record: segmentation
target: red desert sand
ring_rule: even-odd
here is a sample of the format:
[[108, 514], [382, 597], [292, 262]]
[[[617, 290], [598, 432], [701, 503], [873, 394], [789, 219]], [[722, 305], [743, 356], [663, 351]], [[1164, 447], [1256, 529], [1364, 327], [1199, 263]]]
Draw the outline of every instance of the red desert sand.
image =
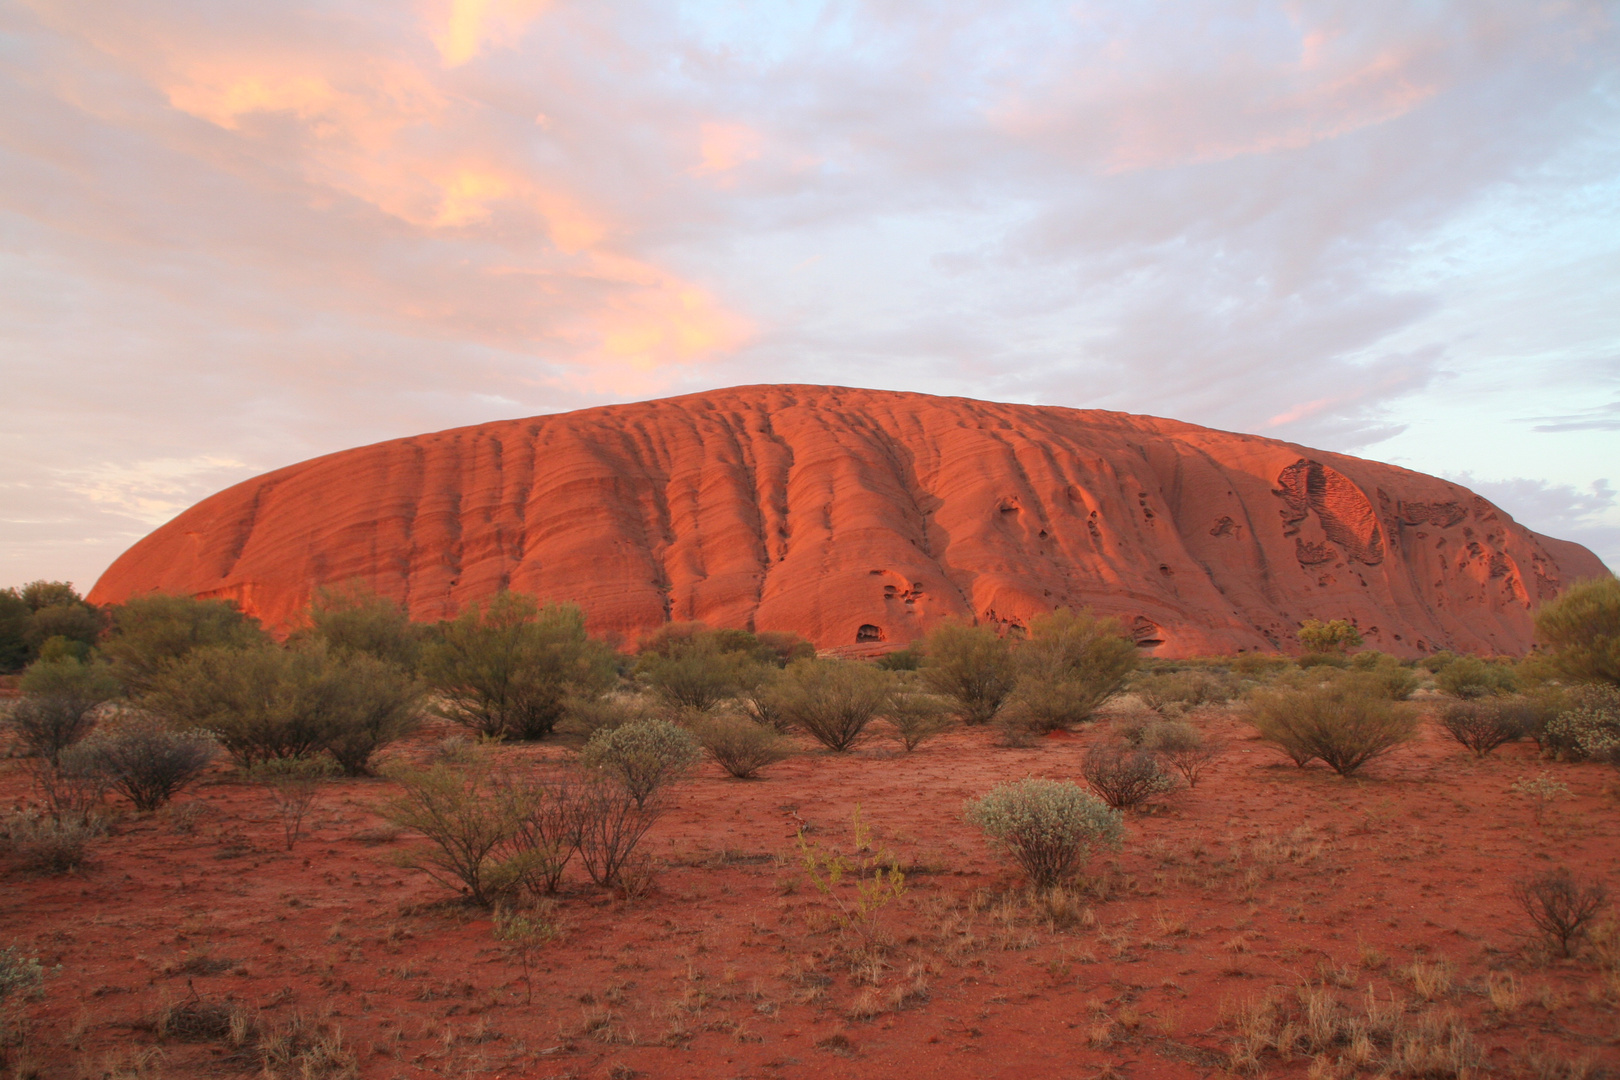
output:
[[[1205, 1077], [1226, 1075], [1247, 1008], [1271, 995], [1291, 1003], [1306, 985], [1351, 1015], [1377, 1014], [1444, 1047], [1457, 1038], [1493, 1076], [1577, 1077], [1619, 1061], [1617, 945], [1559, 960], [1534, 939], [1509, 893], [1514, 878], [1562, 864], [1613, 881], [1620, 842], [1612, 768], [1593, 764], [1555, 766], [1572, 793], [1540, 813], [1509, 785], [1545, 767], [1523, 743], [1481, 761], [1432, 734], [1344, 780], [1319, 767], [1299, 769], [1251, 737], [1229, 713], [1213, 709], [1195, 719], [1234, 742], [1199, 785], [1128, 816], [1124, 850], [1095, 857], [1069, 901], [1043, 907], [961, 818], [962, 800], [1023, 775], [1072, 778], [1092, 733], [1052, 736], [1025, 750], [997, 746], [984, 728], [954, 733], [906, 755], [879, 742], [847, 755], [810, 751], [742, 782], [709, 765], [675, 788], [647, 843], [660, 865], [642, 896], [615, 896], [571, 876], [553, 913], [561, 936], [536, 950], [530, 988], [515, 955], [493, 937], [490, 917], [390, 857], [417, 840], [387, 826], [374, 810], [393, 788], [387, 780], [334, 781], [323, 789], [307, 836], [289, 853], [268, 797], [224, 770], [161, 813], [118, 823], [84, 870], [60, 877], [9, 874], [0, 932], [53, 969], [33, 1016], [26, 1057], [36, 1077], [224, 1076], [259, 1072], [258, 1051], [232, 1048], [229, 1036], [158, 1039], [151, 1021], [166, 1005], [225, 1004], [265, 1033], [303, 1017], [305, 1030], [340, 1039], [362, 1077], [820, 1077]], [[890, 948], [870, 964], [830, 923], [826, 903], [804, 878], [797, 838], [847, 850], [855, 807], [907, 871], [905, 894], [878, 916]], [[1354, 1076], [1355, 1045], [1335, 1044], [1311, 1076]], [[1262, 1054], [1258, 1074], [1306, 1076], [1312, 1059]], [[561, 746], [501, 749], [516, 760], [566, 756]], [[446, 730], [435, 730], [401, 752], [421, 757]], [[23, 792], [22, 771], [7, 771], [8, 795]]]

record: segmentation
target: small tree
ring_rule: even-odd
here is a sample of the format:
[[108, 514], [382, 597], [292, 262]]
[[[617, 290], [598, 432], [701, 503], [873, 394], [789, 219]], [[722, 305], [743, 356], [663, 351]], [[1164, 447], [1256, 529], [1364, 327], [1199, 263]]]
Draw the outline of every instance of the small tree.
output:
[[24, 695], [12, 710], [9, 721], [27, 752], [55, 762], [62, 751], [88, 734], [95, 724], [91, 714], [99, 705], [116, 698], [121, 686], [112, 676], [106, 664], [98, 661], [86, 662], [70, 657], [56, 660], [41, 660], [30, 666], [19, 682]]
[[1037, 888], [1049, 888], [1074, 874], [1086, 863], [1095, 847], [1118, 848], [1123, 832], [1122, 815], [1072, 782], [1030, 778], [997, 786], [980, 799], [967, 801], [964, 813], [969, 823], [983, 830], [993, 845], [1010, 854]]
[[657, 818], [658, 808], [654, 802], [642, 807], [621, 784], [609, 781], [599, 781], [586, 785], [581, 796], [579, 851], [581, 860], [594, 884], [611, 889], [622, 884], [626, 870], [632, 866], [636, 851], [645, 835]]
[[537, 605], [530, 596], [504, 591], [484, 605], [472, 604], [458, 618], [442, 627], [442, 640], [428, 652], [423, 664], [429, 681], [441, 698], [444, 716], [485, 735], [532, 740], [551, 733], [571, 698], [598, 696], [611, 686], [616, 676], [610, 650], [586, 636], [583, 612], [574, 605]]
[[201, 775], [217, 756], [218, 743], [206, 733], [172, 730], [151, 721], [129, 721], [112, 730], [98, 731], [64, 754], [64, 767], [93, 770], [103, 776], [110, 787], [128, 797], [138, 811], [147, 812], [160, 808]]
[[1089, 720], [1096, 708], [1121, 689], [1138, 663], [1136, 646], [1125, 635], [1117, 620], [1062, 609], [1031, 620], [1027, 640], [1013, 653], [1018, 676], [1009, 703], [1027, 729], [1038, 732], [1066, 729]]
[[267, 644], [269, 639], [256, 620], [245, 615], [229, 602], [159, 594], [151, 594], [131, 599], [111, 610], [111, 631], [99, 648], [112, 663], [113, 672], [130, 692], [137, 695], [150, 691], [162, 671], [199, 648], [212, 647], [239, 649]]
[[1441, 727], [1455, 740], [1480, 758], [1487, 756], [1500, 746], [1521, 738], [1525, 732], [1519, 711], [1498, 700], [1448, 702], [1441, 707], [1438, 716]]
[[1358, 629], [1350, 621], [1337, 619], [1325, 622], [1311, 619], [1303, 622], [1296, 635], [1302, 644], [1313, 653], [1342, 653], [1362, 645], [1364, 640]]
[[929, 633], [923, 644], [926, 659], [921, 671], [924, 683], [931, 691], [952, 701], [964, 723], [972, 725], [989, 723], [999, 711], [1016, 684], [1017, 672], [1008, 643], [989, 627], [946, 624]]
[[887, 673], [861, 662], [833, 660], [798, 660], [787, 668], [779, 685], [783, 716], [791, 724], [803, 730], [834, 752], [846, 752], [863, 739], [868, 725], [886, 707], [890, 687]]
[[793, 755], [792, 747], [775, 729], [742, 716], [722, 714], [699, 719], [692, 728], [706, 752], [731, 776], [741, 779], [754, 777], [759, 770]]
[[1418, 722], [1415, 714], [1350, 677], [1342, 677], [1322, 687], [1256, 694], [1249, 705], [1249, 721], [1264, 739], [1280, 748], [1301, 767], [1317, 757], [1342, 776], [1349, 776], [1367, 762], [1416, 737]]
[[1576, 682], [1602, 683], [1620, 687], [1620, 579], [1611, 577], [1574, 584], [1556, 599], [1540, 607], [1535, 618], [1537, 637], [1548, 652], [1550, 661], [1562, 676]]
[[302, 831], [303, 823], [319, 792], [321, 784], [337, 772], [334, 763], [325, 757], [315, 758], [291, 758], [273, 759], [257, 763], [248, 770], [248, 779], [265, 788], [270, 795], [283, 825], [286, 850], [292, 850]]
[[611, 729], [599, 731], [586, 745], [580, 755], [583, 764], [617, 780], [631, 796], [639, 810], [661, 788], [685, 775], [702, 755], [702, 746], [691, 732], [663, 720], [639, 720]]
[[1133, 747], [1128, 744], [1100, 740], [1092, 743], [1082, 761], [1081, 772], [1094, 792], [1115, 810], [1126, 810], [1142, 804], [1155, 796], [1171, 791], [1176, 786], [1173, 777], [1165, 771], [1158, 756], [1150, 750]]
[[1533, 925], [1549, 943], [1556, 946], [1563, 957], [1570, 957], [1572, 942], [1585, 935], [1589, 926], [1607, 903], [1608, 891], [1599, 881], [1576, 878], [1565, 866], [1554, 870], [1515, 882], [1511, 894]]

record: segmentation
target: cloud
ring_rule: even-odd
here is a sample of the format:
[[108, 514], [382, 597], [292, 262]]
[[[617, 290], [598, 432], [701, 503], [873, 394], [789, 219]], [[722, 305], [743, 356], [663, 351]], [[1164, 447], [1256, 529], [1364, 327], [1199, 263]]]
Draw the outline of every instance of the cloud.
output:
[[[561, 4], [524, 0], [290, 0], [272, 6], [27, 0], [0, 13], [9, 56], [0, 81], [0, 342], [10, 400], [4, 428], [23, 515], [67, 537], [124, 535], [232, 470], [162, 479], [164, 465], [107, 473], [104, 462], [239, 462], [269, 467], [375, 438], [727, 383], [802, 379], [1150, 412], [1342, 450], [1377, 446], [1442, 399], [1536, 384], [1536, 429], [1602, 438], [1614, 408], [1595, 409], [1580, 357], [1614, 356], [1613, 206], [1616, 30], [1606, 3], [1189, 0], [1185, 5], [929, 5], [901, 0], [755, 5]], [[1548, 221], [1565, 223], [1558, 263], [1544, 263]], [[1577, 478], [1527, 441], [1554, 486]], [[1547, 319], [1542, 295], [1583, 297]], [[1488, 233], [1470, 216], [1499, 205]]]
[[1566, 415], [1535, 418], [1538, 422], [1530, 430], [1540, 433], [1555, 433], [1581, 431], [1620, 431], [1620, 402], [1613, 402], [1603, 406], [1599, 406]]

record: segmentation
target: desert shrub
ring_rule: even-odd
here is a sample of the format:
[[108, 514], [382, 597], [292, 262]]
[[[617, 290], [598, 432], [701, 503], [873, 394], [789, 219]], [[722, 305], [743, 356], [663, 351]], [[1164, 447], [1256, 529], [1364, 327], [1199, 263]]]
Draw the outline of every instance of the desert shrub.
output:
[[800, 659], [813, 659], [816, 655], [816, 649], [813, 643], [797, 634], [787, 631], [756, 631], [753, 636], [755, 641], [753, 652], [755, 656], [780, 668]]
[[983, 830], [993, 845], [1011, 855], [1036, 888], [1050, 888], [1077, 872], [1090, 857], [1094, 847], [1118, 848], [1123, 832], [1122, 815], [1072, 782], [1027, 778], [999, 785], [978, 800], [969, 800], [964, 811], [969, 823]]
[[639, 810], [661, 788], [685, 775], [702, 755], [702, 747], [693, 733], [666, 721], [649, 719], [636, 721], [595, 734], [581, 752], [581, 763], [617, 780], [633, 798]]
[[54, 761], [47, 758], [32, 759], [28, 766], [34, 792], [38, 798], [44, 813], [57, 820], [87, 821], [100, 815], [109, 784], [107, 779], [84, 754], [76, 752], [75, 747], [67, 750]]
[[6, 722], [16, 733], [26, 753], [55, 761], [61, 751], [86, 736], [94, 726], [93, 711], [100, 705], [119, 695], [120, 685], [104, 663], [65, 658], [57, 660], [41, 660], [30, 666], [19, 681], [23, 695], [10, 712]]
[[1308, 652], [1297, 657], [1295, 663], [1299, 668], [1308, 670], [1313, 668], [1326, 667], [1341, 669], [1347, 668], [1350, 663], [1349, 659], [1341, 653], [1330, 653]]
[[1212, 673], [1200, 671], [1162, 671], [1142, 673], [1130, 683], [1130, 689], [1151, 709], [1166, 714], [1207, 705], [1224, 704], [1235, 696], [1236, 690], [1230, 681]]
[[1564, 707], [1545, 723], [1543, 738], [1546, 747], [1558, 756], [1576, 760], [1587, 759], [1620, 763], [1620, 688], [1601, 684], [1591, 684], [1572, 688], [1563, 697]]
[[1179, 773], [1190, 788], [1194, 787], [1210, 765], [1223, 754], [1226, 748], [1224, 740], [1206, 733], [1188, 723], [1176, 721], [1168, 721], [1153, 725], [1143, 733], [1142, 745]]
[[563, 715], [555, 730], [565, 734], [588, 739], [600, 731], [614, 729], [629, 723], [647, 718], [648, 712], [644, 700], [634, 695], [609, 694], [599, 697], [574, 697], [565, 702]]
[[1039, 732], [1066, 729], [1089, 719], [1098, 706], [1122, 688], [1138, 662], [1135, 645], [1125, 635], [1117, 620], [1062, 609], [1030, 620], [1027, 638], [1014, 654], [1017, 679], [1008, 702], [1026, 728]]
[[317, 640], [292, 649], [271, 645], [245, 649], [203, 647], [163, 669], [142, 701], [145, 708], [182, 728], [212, 732], [236, 762], [247, 768], [260, 761], [279, 758], [305, 758], [328, 750], [347, 774], [356, 775], [366, 772], [373, 754], [418, 727], [421, 687], [401, 669], [364, 653], [338, 654]]
[[1513, 898], [1538, 932], [1565, 957], [1571, 956], [1571, 943], [1582, 937], [1607, 903], [1608, 891], [1600, 881], [1575, 877], [1567, 868], [1560, 868], [1515, 882], [1512, 889]]
[[950, 729], [956, 722], [948, 701], [936, 695], [912, 692], [896, 692], [891, 694], [883, 716], [892, 735], [908, 752], [913, 751], [925, 741]]
[[1439, 650], [1418, 661], [1418, 665], [1432, 674], [1436, 674], [1445, 667], [1458, 658], [1457, 654], [1449, 650]]
[[439, 642], [427, 651], [422, 664], [428, 680], [440, 697], [443, 716], [482, 734], [500, 738], [533, 739], [549, 734], [563, 715], [565, 705], [570, 699], [599, 696], [612, 685], [616, 677], [611, 650], [586, 636], [583, 612], [574, 605], [539, 605], [527, 595], [503, 591], [484, 605], [472, 604], [456, 619], [442, 626]]
[[248, 780], [265, 788], [271, 797], [283, 826], [286, 849], [292, 850], [302, 830], [303, 823], [319, 792], [321, 784], [336, 772], [335, 762], [323, 757], [271, 759], [257, 763], [248, 770]]
[[886, 706], [890, 690], [889, 678], [885, 672], [860, 662], [833, 660], [801, 660], [793, 662], [784, 672], [779, 685], [782, 713], [787, 722], [811, 735], [829, 749], [838, 752], [847, 751], [862, 740], [870, 723]]
[[1350, 662], [1356, 679], [1382, 696], [1394, 701], [1405, 701], [1419, 688], [1420, 680], [1414, 670], [1402, 664], [1398, 659], [1380, 652], [1370, 651], [1356, 654]]
[[1409, 708], [1391, 701], [1352, 677], [1342, 677], [1326, 685], [1305, 689], [1268, 691], [1253, 695], [1248, 708], [1248, 719], [1263, 738], [1284, 752], [1301, 767], [1318, 758], [1342, 776], [1349, 776], [1367, 762], [1414, 738], [1417, 731], [1418, 718]]
[[25, 956], [15, 944], [0, 948], [0, 1004], [5, 1004], [16, 998], [23, 997], [37, 990], [43, 983], [46, 973], [38, 958]]
[[1362, 634], [1350, 621], [1340, 619], [1325, 622], [1317, 620], [1305, 620], [1295, 635], [1309, 653], [1322, 654], [1342, 653], [1363, 644]]
[[655, 652], [645, 654], [637, 661], [637, 673], [656, 694], [671, 706], [700, 712], [712, 709], [721, 702], [737, 695], [763, 678], [759, 662], [742, 652], [722, 651], [711, 636], [693, 638], [688, 644], [665, 655]]
[[952, 701], [957, 713], [965, 723], [972, 725], [989, 723], [994, 718], [1014, 688], [1018, 675], [1009, 644], [989, 627], [946, 624], [929, 633], [923, 644], [925, 660], [921, 671], [924, 683], [932, 692]]
[[1482, 759], [1501, 745], [1521, 738], [1525, 733], [1523, 717], [1510, 701], [1488, 699], [1484, 700], [1447, 702], [1441, 707], [1438, 716], [1441, 727], [1455, 740]]
[[1095, 794], [1115, 810], [1130, 809], [1175, 788], [1174, 778], [1166, 772], [1158, 756], [1152, 750], [1134, 747], [1127, 743], [1097, 740], [1089, 747], [1081, 763], [1081, 772]]
[[1233, 673], [1246, 678], [1265, 679], [1290, 666], [1291, 662], [1287, 657], [1266, 655], [1255, 653], [1239, 654], [1228, 662]]
[[165, 667], [182, 660], [194, 650], [207, 647], [238, 649], [264, 645], [270, 640], [257, 622], [226, 601], [153, 594], [131, 599], [111, 610], [111, 631], [98, 647], [111, 663], [114, 674], [132, 694], [146, 694]]
[[509, 847], [523, 813], [517, 789], [492, 783], [488, 770], [479, 763], [461, 767], [441, 763], [424, 768], [399, 766], [385, 771], [400, 787], [400, 794], [382, 806], [382, 815], [395, 824], [421, 833], [430, 844], [401, 853], [399, 864], [421, 871], [447, 888], [463, 890], [471, 901], [487, 908], [519, 887], [525, 863], [515, 862]]
[[49, 873], [60, 873], [76, 869], [84, 864], [89, 843], [107, 832], [104, 821], [96, 815], [66, 815], [58, 817], [30, 810], [24, 810], [7, 816], [0, 825], [5, 846], [18, 856], [22, 866], [26, 869]]
[[1480, 698], [1491, 695], [1512, 693], [1517, 687], [1512, 670], [1506, 666], [1487, 662], [1477, 657], [1465, 656], [1456, 659], [1445, 665], [1436, 675], [1436, 685], [1443, 691], [1455, 697], [1467, 700]]
[[892, 671], [915, 671], [920, 669], [924, 661], [924, 655], [920, 647], [912, 645], [882, 655], [874, 662], [882, 669]]
[[656, 804], [641, 806], [621, 784], [604, 782], [585, 785], [581, 795], [578, 846], [581, 861], [594, 884], [609, 888], [621, 886], [635, 863], [636, 850], [657, 816]]
[[1548, 659], [1558, 673], [1572, 681], [1620, 686], [1620, 579], [1609, 577], [1575, 584], [1552, 602], [1542, 605], [1535, 617], [1537, 637], [1546, 648]]
[[131, 720], [111, 730], [101, 729], [64, 754], [65, 764], [101, 774], [110, 788], [126, 796], [140, 812], [159, 809], [202, 774], [216, 757], [220, 746], [210, 734], [193, 731], [176, 731], [149, 720]]
[[503, 869], [504, 878], [521, 882], [536, 896], [556, 893], [566, 868], [579, 848], [583, 816], [588, 807], [591, 786], [562, 771], [542, 776], [494, 774], [489, 781], [498, 798], [514, 809], [513, 828], [506, 846], [510, 853]]
[[701, 718], [693, 723], [693, 729], [705, 752], [734, 778], [752, 778], [762, 768], [791, 756], [793, 747], [773, 728], [744, 716], [724, 713]]
[[307, 635], [325, 642], [332, 651], [340, 655], [367, 655], [407, 672], [414, 672], [419, 664], [422, 648], [421, 636], [402, 605], [379, 595], [362, 581], [356, 579], [345, 583], [317, 588], [312, 598], [308, 614], [310, 624]]

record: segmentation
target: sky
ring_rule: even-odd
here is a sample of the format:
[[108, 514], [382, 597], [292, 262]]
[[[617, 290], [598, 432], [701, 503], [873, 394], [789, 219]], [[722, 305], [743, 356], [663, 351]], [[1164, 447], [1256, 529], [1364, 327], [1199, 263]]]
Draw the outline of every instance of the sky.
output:
[[88, 587], [126, 546], [204, 496], [255, 474], [326, 452], [449, 427], [754, 382], [826, 383], [1147, 413], [1374, 458], [1467, 483], [1537, 531], [1582, 542], [1620, 568], [1620, 3], [1585, 0], [1179, 0], [1172, 2], [584, 0], [0, 0], [0, 585], [47, 577]]

